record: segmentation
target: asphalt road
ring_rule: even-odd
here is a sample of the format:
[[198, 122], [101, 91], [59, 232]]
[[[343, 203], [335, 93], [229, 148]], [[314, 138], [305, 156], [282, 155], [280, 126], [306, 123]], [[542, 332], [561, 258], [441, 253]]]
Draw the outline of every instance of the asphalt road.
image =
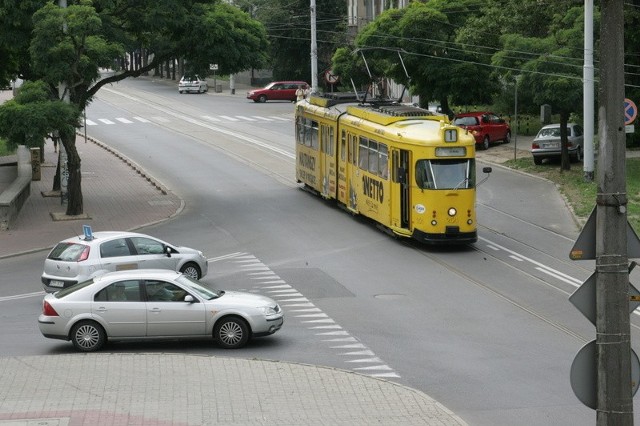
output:
[[[430, 249], [392, 239], [369, 225], [296, 188], [292, 178], [294, 160], [292, 106], [286, 103], [255, 104], [242, 98], [217, 95], [178, 95], [177, 90], [163, 83], [144, 80], [123, 84], [101, 93], [86, 113], [93, 123], [87, 131], [135, 160], [185, 200], [185, 211], [176, 219], [144, 230], [165, 239], [186, 241], [190, 246], [202, 248], [210, 258], [212, 272], [206, 282], [223, 288], [252, 290], [251, 279], [238, 260], [244, 256], [277, 276], [315, 304], [317, 317], [291, 320], [281, 334], [254, 344], [234, 356], [285, 360], [354, 369], [344, 351], [352, 343], [383, 362], [391, 380], [422, 390], [474, 425], [521, 424], [590, 424], [596, 414], [578, 402], [569, 385], [569, 367], [580, 346], [595, 337], [595, 330], [566, 299], [594, 269], [589, 262], [570, 262], [567, 257], [578, 228], [551, 183], [495, 167], [490, 179], [479, 188], [480, 242], [461, 250]], [[0, 330], [0, 342], [10, 338], [16, 345], [0, 348], [0, 355], [63, 353], [72, 349], [43, 340], [34, 330], [33, 318], [39, 310], [39, 300], [19, 299], [2, 312], [10, 326]], [[207, 344], [186, 347], [167, 343], [118, 345], [114, 352], [167, 351], [214, 354], [219, 352]], [[23, 277], [25, 269], [37, 276], [43, 256], [36, 254], [0, 262], [5, 277]], [[306, 320], [331, 320], [348, 332], [349, 342], [336, 343], [317, 335]], [[135, 116], [153, 123], [136, 123]], [[631, 340], [637, 342], [637, 326]]]

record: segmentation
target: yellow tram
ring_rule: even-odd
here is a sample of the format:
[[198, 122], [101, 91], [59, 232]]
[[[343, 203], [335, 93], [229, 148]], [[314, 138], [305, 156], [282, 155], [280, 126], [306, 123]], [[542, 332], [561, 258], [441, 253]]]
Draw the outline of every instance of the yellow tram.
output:
[[308, 189], [327, 199], [333, 200], [350, 212], [370, 218], [392, 234], [430, 244], [472, 243], [477, 241], [475, 138], [464, 129], [451, 125], [447, 117], [434, 114], [427, 110], [390, 101], [373, 100], [366, 103], [358, 101], [354, 94], [336, 94], [313, 96], [296, 103], [296, 179]]

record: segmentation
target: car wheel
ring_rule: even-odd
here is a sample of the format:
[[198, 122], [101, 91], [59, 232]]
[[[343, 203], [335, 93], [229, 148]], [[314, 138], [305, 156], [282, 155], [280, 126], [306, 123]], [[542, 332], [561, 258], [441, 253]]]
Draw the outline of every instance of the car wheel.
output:
[[511, 139], [511, 133], [509, 132], [507, 132], [505, 137], [503, 141], [506, 144], [510, 143]]
[[543, 158], [534, 156], [533, 159], [535, 165], [541, 165], [542, 163]]
[[201, 277], [201, 272], [199, 267], [194, 263], [186, 263], [180, 270], [180, 272], [192, 278], [196, 279], [200, 279]]
[[481, 148], [482, 150], [486, 150], [488, 149], [490, 144], [490, 140], [488, 135], [486, 135], [483, 140], [482, 145], [481, 143]]
[[183, 91], [181, 90], [179, 90], [179, 94], [183, 94]]
[[258, 102], [263, 103], [267, 101], [267, 99], [266, 95], [260, 95], [258, 98]]
[[70, 334], [71, 340], [76, 350], [83, 352], [90, 352], [99, 350], [106, 342], [106, 334], [103, 328], [97, 323], [93, 321], [81, 321], [76, 324], [73, 327]]
[[244, 320], [238, 317], [225, 317], [218, 321], [214, 330], [214, 338], [220, 346], [226, 349], [235, 349], [243, 347], [248, 342], [249, 336], [249, 330], [248, 326]]

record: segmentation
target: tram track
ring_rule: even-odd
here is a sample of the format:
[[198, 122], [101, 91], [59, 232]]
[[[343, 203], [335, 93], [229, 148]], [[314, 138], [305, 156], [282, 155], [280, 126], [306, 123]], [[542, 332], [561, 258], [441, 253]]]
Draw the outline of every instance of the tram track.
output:
[[[508, 303], [522, 311], [555, 328], [565, 334], [574, 338], [583, 344], [593, 339], [575, 332], [552, 318], [530, 307], [525, 305], [517, 300], [487, 283], [478, 279], [462, 269], [439, 257], [437, 253], [429, 252], [422, 250], [414, 244], [405, 240], [403, 243], [431, 261], [445, 268], [450, 272], [466, 280], [477, 287], [490, 294]], [[479, 249], [476, 245], [469, 245], [473, 250], [484, 255], [490, 257], [504, 266], [526, 276], [532, 280], [546, 286], [551, 287], [567, 297], [572, 294], [539, 278], [494, 255], [488, 251]]]

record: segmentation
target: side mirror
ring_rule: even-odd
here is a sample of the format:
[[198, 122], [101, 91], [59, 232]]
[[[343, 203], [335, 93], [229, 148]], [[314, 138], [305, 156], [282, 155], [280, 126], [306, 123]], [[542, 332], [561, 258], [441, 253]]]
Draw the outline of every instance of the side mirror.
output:
[[167, 257], [171, 257], [171, 248], [169, 246], [165, 246], [165, 252], [167, 256]]
[[482, 171], [487, 175], [481, 180], [481, 181], [476, 184], [476, 187], [482, 184], [489, 179], [489, 175], [492, 171], [492, 167], [483, 167]]
[[195, 300], [192, 295], [189, 295], [189, 294], [184, 297], [184, 302], [190, 303], [194, 303], [195, 301]]

